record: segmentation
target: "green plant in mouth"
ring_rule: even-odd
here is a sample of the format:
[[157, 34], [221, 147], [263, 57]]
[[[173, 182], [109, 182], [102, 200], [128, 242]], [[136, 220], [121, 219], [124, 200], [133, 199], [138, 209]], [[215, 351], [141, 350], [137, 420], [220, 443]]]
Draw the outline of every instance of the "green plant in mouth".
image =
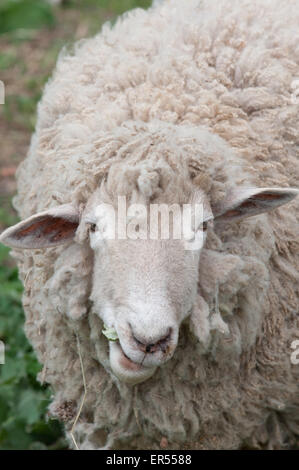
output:
[[116, 330], [114, 328], [110, 328], [105, 325], [104, 326], [104, 330], [103, 328], [102, 332], [106, 338], [110, 341], [116, 341], [118, 340], [118, 336]]

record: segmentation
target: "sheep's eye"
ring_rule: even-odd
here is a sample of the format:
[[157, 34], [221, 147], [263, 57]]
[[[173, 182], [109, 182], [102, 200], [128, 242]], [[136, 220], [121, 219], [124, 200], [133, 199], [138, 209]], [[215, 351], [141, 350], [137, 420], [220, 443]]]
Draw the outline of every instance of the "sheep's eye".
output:
[[90, 232], [95, 232], [96, 230], [96, 224], [92, 223], [89, 225], [89, 228]]
[[208, 227], [208, 223], [206, 220], [204, 223], [203, 221], [202, 228], [203, 232], [207, 231]]

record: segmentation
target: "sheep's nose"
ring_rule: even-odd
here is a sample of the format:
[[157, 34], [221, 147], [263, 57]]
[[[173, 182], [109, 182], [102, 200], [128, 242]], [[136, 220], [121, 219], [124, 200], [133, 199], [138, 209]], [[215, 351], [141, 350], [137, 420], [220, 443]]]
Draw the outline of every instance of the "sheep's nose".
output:
[[165, 354], [168, 350], [169, 345], [171, 337], [171, 328], [169, 328], [166, 334], [163, 334], [157, 341], [153, 342], [146, 342], [143, 338], [142, 342], [140, 337], [136, 337], [136, 334], [132, 333], [133, 338], [135, 342], [137, 345], [138, 349], [145, 353], [153, 354], [157, 351], [161, 351]]

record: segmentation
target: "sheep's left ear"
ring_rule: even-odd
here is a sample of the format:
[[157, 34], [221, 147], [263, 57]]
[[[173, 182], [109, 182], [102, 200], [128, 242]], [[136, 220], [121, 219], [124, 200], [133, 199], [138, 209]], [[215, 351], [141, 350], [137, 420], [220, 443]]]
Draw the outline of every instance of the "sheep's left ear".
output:
[[267, 212], [289, 202], [299, 194], [299, 190], [292, 188], [237, 188], [227, 194], [227, 195], [217, 206], [213, 208], [214, 217], [216, 222], [228, 222], [233, 221]]
[[13, 248], [26, 249], [40, 249], [60, 245], [72, 240], [78, 227], [79, 221], [79, 213], [77, 209], [69, 203], [43, 212], [38, 213], [5, 230], [0, 237], [0, 242]]

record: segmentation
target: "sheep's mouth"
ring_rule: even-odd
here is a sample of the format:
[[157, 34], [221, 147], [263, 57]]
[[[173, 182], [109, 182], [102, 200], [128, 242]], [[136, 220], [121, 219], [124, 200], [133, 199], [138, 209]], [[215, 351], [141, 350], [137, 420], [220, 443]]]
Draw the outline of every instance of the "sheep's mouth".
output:
[[110, 365], [113, 373], [122, 381], [133, 385], [137, 383], [142, 382], [146, 380], [151, 376], [152, 376], [156, 369], [156, 367], [152, 367], [144, 366], [143, 364], [134, 362], [126, 355], [121, 346], [119, 341], [109, 342], [109, 347]]
[[142, 369], [142, 364], [132, 361], [125, 353], [119, 341], [115, 342], [118, 346], [123, 357], [120, 358], [121, 364], [123, 367], [129, 370], [134, 370], [136, 371]]

